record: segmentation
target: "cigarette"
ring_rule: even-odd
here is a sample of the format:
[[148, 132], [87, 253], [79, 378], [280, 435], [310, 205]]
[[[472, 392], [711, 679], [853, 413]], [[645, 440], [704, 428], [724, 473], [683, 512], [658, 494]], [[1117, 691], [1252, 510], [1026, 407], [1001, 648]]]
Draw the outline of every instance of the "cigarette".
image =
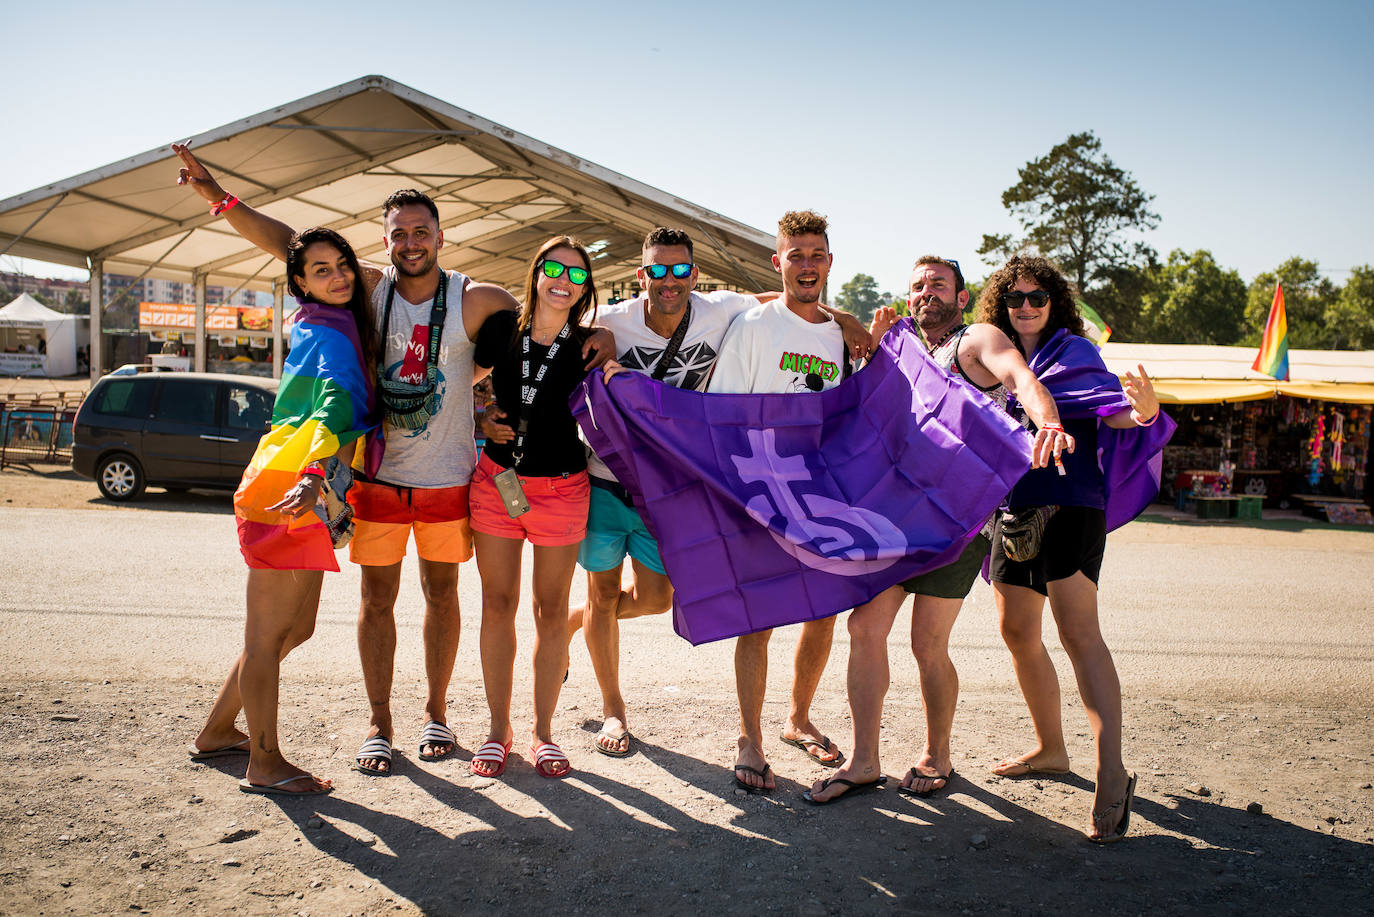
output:
[[1062, 461], [1059, 455], [1055, 455], [1054, 460], [1057, 470], [1059, 476], [1066, 476], [1066, 470]]

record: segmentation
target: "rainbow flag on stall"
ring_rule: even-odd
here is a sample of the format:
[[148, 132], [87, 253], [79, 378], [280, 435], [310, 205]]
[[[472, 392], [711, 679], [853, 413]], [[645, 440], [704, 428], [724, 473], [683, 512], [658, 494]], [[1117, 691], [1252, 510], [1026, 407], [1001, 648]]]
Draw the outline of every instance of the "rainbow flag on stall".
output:
[[1281, 283], [1278, 283], [1269, 315], [1265, 327], [1257, 356], [1252, 366], [1253, 370], [1283, 381], [1289, 381], [1288, 344], [1285, 306]]
[[251, 568], [339, 570], [324, 523], [312, 512], [296, 518], [265, 508], [279, 502], [307, 465], [327, 459], [372, 429], [375, 403], [372, 388], [365, 370], [360, 342], [352, 313], [339, 307], [307, 302], [297, 311], [290, 329], [290, 346], [273, 411], [271, 429], [261, 440], [233, 498], [241, 550]]

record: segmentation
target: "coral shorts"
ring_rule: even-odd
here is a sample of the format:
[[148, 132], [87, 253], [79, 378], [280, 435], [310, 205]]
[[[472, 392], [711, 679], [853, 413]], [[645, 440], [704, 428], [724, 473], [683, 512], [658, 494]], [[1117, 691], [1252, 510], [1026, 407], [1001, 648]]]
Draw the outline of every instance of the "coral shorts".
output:
[[514, 539], [526, 539], [536, 546], [561, 546], [580, 543], [586, 532], [590, 488], [586, 471], [551, 477], [520, 477], [521, 484], [531, 510], [515, 518], [509, 516], [492, 477], [505, 469], [483, 454], [473, 475], [471, 487], [472, 530], [480, 533]]
[[350, 559], [357, 564], [371, 566], [389, 566], [401, 562], [405, 556], [410, 533], [414, 532], [417, 554], [424, 560], [445, 563], [461, 563], [472, 557], [472, 543], [469, 519], [469, 485], [440, 488], [413, 488], [377, 482], [357, 481], [348, 492], [348, 500], [354, 511], [355, 533], [349, 545]]

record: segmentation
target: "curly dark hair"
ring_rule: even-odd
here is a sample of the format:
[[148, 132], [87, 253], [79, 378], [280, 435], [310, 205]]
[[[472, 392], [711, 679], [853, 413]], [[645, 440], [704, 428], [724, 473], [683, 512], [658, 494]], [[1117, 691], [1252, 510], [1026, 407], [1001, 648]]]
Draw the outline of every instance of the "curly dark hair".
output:
[[1083, 321], [1076, 304], [1073, 286], [1051, 262], [1042, 257], [1017, 254], [985, 280], [978, 302], [978, 321], [992, 324], [1004, 332], [1019, 347], [1020, 341], [1010, 322], [1003, 298], [1019, 280], [1029, 280], [1050, 294], [1050, 315], [1045, 331], [1046, 336], [1061, 327], [1080, 337], [1086, 337]]

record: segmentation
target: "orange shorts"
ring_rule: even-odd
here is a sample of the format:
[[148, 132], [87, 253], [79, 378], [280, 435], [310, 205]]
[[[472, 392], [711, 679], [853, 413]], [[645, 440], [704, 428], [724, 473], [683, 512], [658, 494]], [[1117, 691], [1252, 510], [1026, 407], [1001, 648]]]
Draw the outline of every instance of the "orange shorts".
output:
[[561, 546], [579, 543], [585, 535], [591, 486], [585, 471], [564, 476], [519, 478], [531, 510], [515, 518], [509, 516], [492, 477], [505, 469], [483, 454], [473, 475], [471, 487], [472, 530], [485, 534], [514, 539], [526, 539], [537, 546]]
[[378, 482], [359, 481], [348, 492], [348, 500], [354, 511], [355, 533], [349, 545], [350, 559], [356, 564], [372, 566], [388, 566], [400, 563], [405, 556], [410, 533], [414, 532], [417, 553], [422, 559], [444, 563], [461, 563], [472, 557], [471, 529], [469, 522], [469, 489], [467, 485], [442, 488], [412, 488]]

